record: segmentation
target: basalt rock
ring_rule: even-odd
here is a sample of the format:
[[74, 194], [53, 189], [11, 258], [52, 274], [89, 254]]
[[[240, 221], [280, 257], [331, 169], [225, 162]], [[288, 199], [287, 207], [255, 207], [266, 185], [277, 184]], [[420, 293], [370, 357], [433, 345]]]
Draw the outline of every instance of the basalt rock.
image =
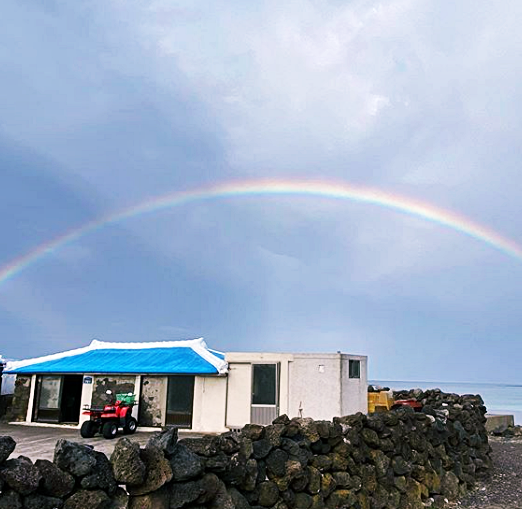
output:
[[[146, 466], [140, 455], [140, 448], [138, 444], [129, 440], [128, 438], [121, 438], [116, 444], [110, 460], [114, 474], [115, 480], [119, 483], [131, 485], [139, 485], [144, 482], [146, 473]], [[154, 443], [161, 444], [159, 439], [152, 442], [149, 439], [148, 448], [150, 449]]]
[[40, 473], [42, 480], [40, 486], [42, 493], [51, 497], [62, 498], [68, 495], [73, 491], [75, 484], [75, 480], [73, 476], [57, 467], [55, 464], [47, 460], [37, 460], [34, 465]]
[[25, 458], [21, 457], [22, 458], [6, 460], [0, 471], [0, 477], [4, 480], [5, 484], [18, 493], [22, 495], [28, 495], [36, 491], [42, 478], [38, 468]]
[[64, 439], [59, 439], [55, 447], [54, 454], [54, 463], [61, 469], [71, 474], [76, 477], [81, 477], [89, 474], [97, 462], [95, 452], [91, 447], [68, 441]]
[[146, 473], [144, 482], [138, 485], [127, 485], [127, 489], [130, 495], [142, 495], [150, 493], [159, 489], [173, 478], [173, 474], [171, 465], [161, 449], [154, 447], [149, 447], [140, 451], [140, 455], [142, 460], [146, 466]]
[[14, 450], [16, 446], [16, 442], [12, 437], [8, 436], [0, 436], [0, 464], [6, 461], [10, 455]]
[[63, 506], [63, 509], [110, 509], [111, 501], [109, 497], [104, 491], [98, 490], [93, 491], [87, 490], [80, 490], [66, 500]]

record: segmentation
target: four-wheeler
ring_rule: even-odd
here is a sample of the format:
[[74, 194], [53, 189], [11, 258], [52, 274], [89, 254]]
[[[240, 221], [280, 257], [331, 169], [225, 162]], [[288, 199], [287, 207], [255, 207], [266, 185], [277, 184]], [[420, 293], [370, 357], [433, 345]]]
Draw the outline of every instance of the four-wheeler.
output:
[[[137, 427], [137, 421], [132, 415], [132, 409], [135, 403], [135, 395], [131, 393], [127, 394], [116, 394], [116, 399], [115, 403], [102, 406], [92, 407], [88, 406], [84, 407], [83, 415], [89, 415], [90, 419], [84, 422], [81, 427], [80, 433], [83, 438], [92, 438], [96, 433], [101, 432], [105, 439], [113, 439], [116, 435], [120, 426], [125, 434], [131, 434], [135, 432]], [[109, 390], [105, 393], [109, 395], [113, 392]]]

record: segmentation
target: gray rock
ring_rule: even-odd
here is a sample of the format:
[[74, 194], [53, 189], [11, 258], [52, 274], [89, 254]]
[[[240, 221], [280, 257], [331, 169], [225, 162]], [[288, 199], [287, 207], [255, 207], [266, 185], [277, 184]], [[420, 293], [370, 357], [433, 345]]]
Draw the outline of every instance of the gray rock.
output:
[[0, 509], [22, 509], [22, 504], [20, 495], [14, 491], [10, 490], [3, 491], [0, 495]]
[[12, 459], [6, 461], [0, 473], [0, 475], [7, 485], [21, 495], [27, 495], [34, 492], [37, 489], [41, 479], [41, 475], [39, 471], [32, 463], [27, 461], [24, 459]]
[[178, 442], [178, 444], [182, 445], [192, 452], [201, 456], [209, 457], [215, 455], [218, 451], [220, 446], [220, 442], [219, 437], [215, 436], [208, 435], [198, 438], [186, 438]]
[[410, 473], [412, 468], [410, 464], [404, 460], [405, 459], [400, 456], [395, 456], [392, 460], [391, 464], [395, 474], [398, 476], [406, 475]]
[[14, 450], [16, 446], [16, 443], [12, 437], [8, 436], [0, 436], [0, 464], [7, 460], [10, 455]]
[[55, 464], [47, 460], [38, 460], [35, 462], [35, 466], [39, 471], [42, 477], [41, 488], [43, 494], [53, 497], [63, 498], [71, 493], [75, 485], [75, 480], [72, 475], [59, 469]]
[[261, 439], [253, 442], [253, 457], [256, 459], [263, 459], [269, 454], [273, 447], [269, 440], [265, 439]]
[[110, 509], [111, 504], [111, 500], [105, 492], [100, 490], [92, 491], [84, 490], [80, 490], [67, 499], [63, 505], [63, 509]]
[[284, 476], [286, 470], [285, 465], [288, 458], [288, 454], [284, 451], [280, 449], [275, 449], [270, 453], [266, 459], [266, 464], [268, 473], [273, 476], [280, 477]]
[[32, 494], [25, 497], [23, 504], [24, 509], [61, 509], [63, 505], [63, 500], [59, 498], [55, 497], [50, 497], [38, 494]]
[[244, 496], [235, 488], [232, 487], [227, 490], [230, 497], [234, 505], [235, 509], [250, 509], [251, 507], [250, 505]]
[[178, 441], [178, 429], [174, 427], [170, 427], [167, 429], [159, 433], [155, 434], [151, 437], [147, 443], [146, 448], [151, 447], [160, 448], [164, 453], [168, 458], [174, 451], [176, 445]]
[[178, 509], [186, 505], [196, 501], [199, 497], [205, 493], [203, 486], [198, 481], [187, 481], [189, 482], [177, 483], [172, 483], [170, 486], [170, 509]]
[[303, 492], [296, 493], [294, 509], [308, 509], [311, 507], [313, 500], [312, 496], [308, 494]]
[[174, 452], [170, 459], [170, 464], [172, 471], [174, 481], [183, 481], [195, 478], [199, 476], [203, 473], [204, 465], [202, 460], [198, 455], [191, 451], [179, 442], [176, 447]]
[[[131, 485], [138, 485], [144, 483], [146, 472], [146, 467], [140, 456], [140, 448], [138, 443], [132, 442], [127, 438], [121, 438], [116, 444], [110, 460], [113, 470], [115, 479], [119, 483]], [[161, 443], [161, 439], [159, 438], [154, 442], [150, 439], [147, 447], [151, 448], [153, 443]]]
[[129, 496], [126, 491], [122, 487], [118, 487], [116, 491], [111, 498], [111, 502], [110, 509], [128, 509], [129, 505]]
[[111, 496], [116, 491], [117, 485], [115, 480], [110, 462], [104, 453], [94, 451], [96, 460], [96, 464], [90, 474], [81, 479], [81, 486], [86, 489], [101, 489], [105, 491]]
[[229, 432], [224, 433], [220, 436], [219, 445], [221, 450], [228, 455], [234, 454], [239, 451], [241, 447], [241, 443], [239, 434], [230, 430]]
[[260, 506], [266, 507], [270, 507], [274, 505], [277, 501], [279, 497], [279, 491], [277, 486], [274, 482], [266, 481], [261, 483], [258, 487], [258, 502]]
[[380, 440], [378, 435], [376, 431], [372, 429], [368, 428], [364, 428], [361, 432], [361, 435], [365, 443], [369, 445], [370, 447], [375, 448], [380, 448]]
[[96, 464], [96, 456], [92, 448], [87, 446], [68, 441], [64, 439], [59, 439], [56, 444], [54, 454], [54, 463], [61, 469], [77, 477], [88, 475]]
[[144, 482], [139, 485], [128, 485], [127, 488], [130, 495], [142, 495], [150, 493], [157, 490], [173, 478], [173, 473], [169, 460], [165, 458], [163, 451], [158, 448], [150, 447], [141, 450], [140, 455], [142, 460], [146, 466], [146, 474]]
[[441, 480], [441, 494], [450, 500], [456, 500], [459, 495], [459, 480], [457, 476], [452, 472], [445, 472]]
[[169, 509], [169, 490], [165, 487], [164, 487], [154, 492], [145, 495], [130, 497], [128, 509]]
[[264, 432], [264, 427], [260, 425], [256, 424], [246, 424], [242, 429], [240, 433], [241, 436], [249, 439], [253, 441], [259, 440], [263, 436]]

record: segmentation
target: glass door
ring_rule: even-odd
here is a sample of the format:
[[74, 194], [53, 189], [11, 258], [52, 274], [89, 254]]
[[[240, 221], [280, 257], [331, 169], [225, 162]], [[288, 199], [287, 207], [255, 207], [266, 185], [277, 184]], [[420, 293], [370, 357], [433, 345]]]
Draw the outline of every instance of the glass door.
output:
[[179, 376], [168, 376], [166, 424], [184, 428], [192, 428], [192, 423], [194, 388], [194, 376], [177, 375]]
[[251, 412], [251, 423], [265, 425], [270, 424], [279, 414], [279, 363], [273, 363], [269, 364], [252, 364], [252, 389]]
[[59, 375], [55, 376], [48, 376], [40, 375], [37, 378], [36, 393], [36, 401], [34, 415], [34, 420], [38, 422], [45, 422], [56, 423], [60, 422], [60, 404], [62, 392], [63, 381], [63, 377]]

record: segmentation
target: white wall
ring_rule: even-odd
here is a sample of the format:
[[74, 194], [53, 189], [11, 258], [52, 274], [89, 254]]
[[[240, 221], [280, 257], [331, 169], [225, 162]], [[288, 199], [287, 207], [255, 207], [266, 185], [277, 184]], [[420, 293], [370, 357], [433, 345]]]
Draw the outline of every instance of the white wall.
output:
[[296, 354], [290, 367], [289, 408], [289, 417], [311, 417], [317, 420], [330, 420], [335, 416], [340, 415], [341, 405], [341, 360], [339, 354]]
[[288, 413], [289, 397], [289, 366], [293, 359], [293, 354], [281, 353], [237, 352], [226, 353], [225, 359], [229, 365], [227, 397], [227, 406], [226, 427], [240, 427], [250, 422], [251, 414], [252, 380], [252, 364], [261, 363], [279, 363], [280, 368], [279, 375], [279, 414]]
[[[85, 405], [91, 407], [93, 389], [94, 381], [94, 375], [85, 374], [83, 377], [82, 389], [80, 409], [80, 414], [79, 425], [81, 426], [83, 422], [90, 419], [90, 415], [83, 415], [83, 409]], [[85, 379], [89, 377], [91, 378], [91, 383], [85, 383]]]
[[195, 376], [192, 430], [199, 432], [222, 432], [226, 431], [225, 424], [226, 400], [227, 379], [226, 376]]
[[250, 422], [251, 388], [251, 384], [252, 372], [250, 363], [243, 363], [235, 362], [229, 364], [228, 378], [226, 400], [226, 426], [230, 428], [236, 428], [241, 427], [245, 424]]
[[[367, 413], [368, 404], [367, 401], [368, 396], [367, 393], [368, 384], [367, 377], [367, 357], [343, 354], [342, 357], [342, 402], [341, 415], [350, 415], [359, 412]], [[349, 360], [360, 360], [360, 378], [349, 378]]]

